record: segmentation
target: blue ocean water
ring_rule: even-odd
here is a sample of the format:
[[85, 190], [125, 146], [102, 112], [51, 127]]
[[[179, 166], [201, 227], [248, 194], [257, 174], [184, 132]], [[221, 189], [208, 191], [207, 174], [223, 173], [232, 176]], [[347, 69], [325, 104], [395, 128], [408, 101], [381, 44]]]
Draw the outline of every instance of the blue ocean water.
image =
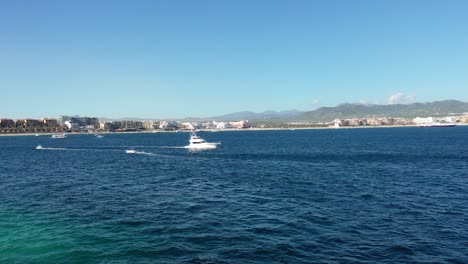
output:
[[[188, 133], [111, 134], [99, 139], [91, 135], [77, 135], [62, 139], [52, 139], [46, 136], [32, 137], [0, 137], [0, 263], [468, 263], [468, 127], [449, 128], [402, 128], [272, 131], [200, 132], [200, 136], [210, 141], [222, 141], [222, 148], [213, 151], [193, 152], [178, 147], [188, 144]], [[126, 147], [135, 147], [144, 153], [131, 155], [123, 152]], [[38, 143], [49, 149], [34, 150]]]

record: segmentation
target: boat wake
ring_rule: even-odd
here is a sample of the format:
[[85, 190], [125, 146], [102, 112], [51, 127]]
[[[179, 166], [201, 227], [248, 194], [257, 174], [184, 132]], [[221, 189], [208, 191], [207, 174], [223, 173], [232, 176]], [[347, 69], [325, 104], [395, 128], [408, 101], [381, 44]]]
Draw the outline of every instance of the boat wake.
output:
[[182, 149], [186, 147], [184, 146], [134, 146], [137, 148], [155, 148], [170, 149]]
[[110, 149], [100, 149], [92, 148], [67, 148], [49, 147], [44, 147], [40, 145], [39, 145], [34, 149], [39, 150], [50, 150], [67, 151], [116, 151], [118, 150]]
[[92, 148], [101, 149], [120, 149], [125, 148], [123, 149], [134, 148], [138, 148], [155, 149], [159, 148], [160, 149], [183, 149], [186, 147], [184, 146], [169, 146], [151, 145], [116, 145], [114, 146], [95, 146]]
[[[38, 150], [65, 151], [81, 151], [104, 152], [120, 152], [124, 151], [127, 154], [141, 155], [152, 156], [164, 157], [173, 158], [196, 158], [194, 157], [190, 157], [177, 155], [177, 154], [173, 155], [165, 153], [148, 152], [140, 150], [136, 150], [135, 148], [141, 148], [143, 146], [139, 146], [131, 148], [125, 148], [125, 146], [114, 146], [110, 148], [106, 147], [86, 148], [73, 148], [51, 147], [46, 147], [39, 145], [34, 149]], [[187, 146], [144, 146], [144, 147], [148, 149], [152, 148], [169, 149], [187, 149]], [[188, 148], [189, 152], [196, 152], [204, 149], [192, 149]], [[179, 153], [180, 155], [184, 153]], [[121, 149], [124, 148], [124, 150]]]
[[136, 151], [134, 154], [150, 156], [165, 157], [174, 158], [178, 156], [168, 155], [162, 154], [149, 152], [141, 151]]
[[74, 150], [76, 149], [61, 148], [45, 147], [39, 147], [39, 146], [35, 148], [38, 150]]
[[133, 154], [146, 155], [152, 156], [156, 156], [159, 154], [153, 153], [142, 151], [137, 151]]

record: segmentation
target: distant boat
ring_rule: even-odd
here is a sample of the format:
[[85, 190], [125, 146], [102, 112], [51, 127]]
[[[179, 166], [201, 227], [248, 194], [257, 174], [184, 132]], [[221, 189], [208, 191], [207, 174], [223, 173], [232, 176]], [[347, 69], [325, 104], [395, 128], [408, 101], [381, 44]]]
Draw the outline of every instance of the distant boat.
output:
[[129, 149], [125, 150], [125, 153], [130, 154], [136, 154], [137, 152], [137, 150], [133, 149]]
[[439, 128], [444, 127], [454, 127], [457, 125], [453, 123], [426, 123], [428, 124], [423, 124], [418, 127], [441, 127]]
[[189, 145], [185, 146], [185, 148], [192, 149], [199, 149], [197, 150], [206, 149], [216, 149], [221, 143], [218, 142], [214, 143], [208, 142], [202, 138], [198, 136], [197, 136], [195, 132], [191, 132], [190, 134]]
[[68, 136], [65, 134], [55, 134], [51, 136], [51, 137], [55, 139], [65, 138]]
[[103, 138], [104, 136], [100, 134], [95, 134], [95, 137], [98, 138]]
[[35, 136], [39, 136], [38, 132], [37, 134], [36, 132]]
[[44, 148], [40, 145], [39, 145], [34, 149], [39, 150], [43, 149]]

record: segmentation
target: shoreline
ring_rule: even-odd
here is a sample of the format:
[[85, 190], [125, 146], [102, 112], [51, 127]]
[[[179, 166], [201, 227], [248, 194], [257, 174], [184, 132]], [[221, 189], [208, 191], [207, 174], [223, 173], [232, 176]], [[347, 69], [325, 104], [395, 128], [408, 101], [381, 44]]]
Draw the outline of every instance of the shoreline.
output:
[[[285, 128], [256, 128], [234, 129], [199, 129], [195, 131], [200, 132], [229, 132], [252, 131], [279, 131], [288, 130], [292, 131], [297, 130], [319, 130], [328, 129], [332, 130], [349, 129], [367, 129], [390, 128], [409, 128], [420, 127], [417, 125], [384, 125], [382, 126], [354, 126], [332, 127], [334, 126], [326, 127], [307, 127]], [[155, 133], [187, 133], [191, 130], [179, 130], [173, 131], [155, 130], [152, 131], [132, 131], [126, 132], [120, 131], [116, 132], [112, 132], [104, 131], [97, 134], [109, 135], [107, 134], [132, 134]], [[36, 134], [39, 136], [50, 136], [56, 134], [63, 134], [61, 133], [44, 132], [46, 133], [5, 133], [0, 134], [0, 137], [17, 136], [36, 136]], [[92, 135], [97, 133], [81, 133], [71, 132], [64, 134], [71, 135]], [[458, 126], [468, 126], [468, 122], [455, 125]]]

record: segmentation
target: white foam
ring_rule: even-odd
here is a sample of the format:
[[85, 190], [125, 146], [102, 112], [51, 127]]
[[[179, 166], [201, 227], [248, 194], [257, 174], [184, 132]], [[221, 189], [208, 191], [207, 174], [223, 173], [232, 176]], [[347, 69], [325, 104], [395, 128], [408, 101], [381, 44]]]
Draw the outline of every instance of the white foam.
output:
[[72, 150], [74, 149], [60, 148], [45, 147], [43, 147], [37, 150]]

